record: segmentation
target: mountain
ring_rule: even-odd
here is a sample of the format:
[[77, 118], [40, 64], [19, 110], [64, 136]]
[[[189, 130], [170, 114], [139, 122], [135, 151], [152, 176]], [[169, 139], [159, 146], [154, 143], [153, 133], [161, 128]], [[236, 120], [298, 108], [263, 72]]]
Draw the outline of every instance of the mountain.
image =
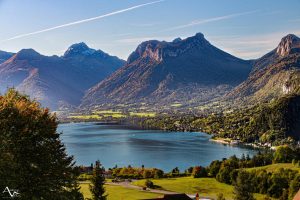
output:
[[13, 55], [13, 53], [2, 51], [0, 49], [0, 64], [4, 62], [8, 59]]
[[9, 87], [15, 87], [20, 91], [29, 95], [42, 103], [43, 106], [47, 106], [53, 109], [57, 109], [62, 106], [77, 106], [85, 91], [86, 90], [102, 80], [124, 64], [124, 61], [116, 57], [107, 54], [100, 50], [95, 50], [90, 48], [85, 43], [72, 44], [62, 57], [54, 56], [44, 56], [32, 49], [23, 49], [17, 53], [0, 65], [0, 88], [2, 93]]
[[207, 101], [224, 94], [245, 80], [251, 70], [251, 62], [237, 58], [215, 47], [208, 42], [200, 32], [194, 36], [182, 40], [178, 38], [171, 42], [151, 40], [141, 43], [136, 49], [128, 58], [126, 64], [110, 76], [89, 90], [83, 99], [82, 106], [91, 106], [100, 104], [133, 103], [147, 102], [162, 105], [169, 105], [175, 102], [185, 105], [192, 105]]
[[228, 99], [241, 100], [248, 104], [254, 102], [266, 102], [271, 100], [276, 99], [287, 94], [296, 92], [300, 85], [300, 38], [292, 34], [290, 34], [282, 38], [278, 46], [273, 50], [255, 61], [253, 69], [246, 81], [245, 81], [238, 86], [225, 97]]

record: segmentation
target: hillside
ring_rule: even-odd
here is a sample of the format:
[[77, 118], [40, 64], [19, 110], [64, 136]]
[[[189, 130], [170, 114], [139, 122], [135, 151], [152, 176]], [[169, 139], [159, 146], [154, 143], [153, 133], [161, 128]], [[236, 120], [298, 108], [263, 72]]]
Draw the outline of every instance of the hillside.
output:
[[43, 106], [47, 106], [54, 110], [66, 106], [77, 106], [85, 91], [109, 75], [125, 62], [116, 57], [108, 55], [100, 50], [95, 50], [90, 48], [84, 43], [72, 44], [62, 57], [54, 56], [44, 56], [32, 49], [23, 49], [17, 53], [0, 65], [0, 91], [3, 92], [9, 87], [15, 87], [20, 91], [31, 96], [41, 102]]
[[290, 34], [284, 37], [283, 37], [277, 48], [260, 58], [255, 61], [253, 69], [250, 74], [247, 80], [242, 83], [233, 90], [228, 94], [226, 96], [226, 100], [230, 99], [236, 101], [241, 100], [244, 105], [260, 102], [267, 102], [273, 99], [277, 99], [281, 96], [288, 94], [293, 93], [298, 86], [300, 86], [300, 38], [292, 34]]
[[178, 38], [171, 42], [159, 41], [154, 40], [144, 42], [138, 46], [136, 50], [130, 55], [125, 65], [110, 76], [96, 85], [88, 91], [83, 99], [82, 106], [87, 107], [95, 106], [101, 104], [118, 104], [131, 103], [136, 104], [144, 102], [160, 106], [165, 105], [169, 105], [175, 102], [184, 105], [193, 105], [205, 102], [217, 97], [220, 97], [246, 79], [251, 69], [251, 62], [239, 59], [215, 47], [208, 42], [200, 32], [194, 36], [182, 40]]

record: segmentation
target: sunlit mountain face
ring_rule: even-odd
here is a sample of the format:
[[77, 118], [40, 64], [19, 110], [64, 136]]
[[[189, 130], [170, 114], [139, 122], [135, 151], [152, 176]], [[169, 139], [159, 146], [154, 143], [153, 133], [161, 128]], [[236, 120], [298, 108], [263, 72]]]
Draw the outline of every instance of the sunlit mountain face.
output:
[[251, 70], [251, 61], [242, 60], [227, 53], [210, 44], [205, 38], [203, 34], [199, 33], [194, 36], [184, 39], [178, 38], [171, 42], [160, 41], [152, 40], [141, 43], [129, 57], [125, 65], [110, 76], [89, 90], [83, 100], [82, 106], [89, 106], [108, 103], [130, 103], [149, 102], [160, 105], [168, 105], [177, 102], [184, 105], [190, 105], [204, 102], [223, 95], [246, 79]]

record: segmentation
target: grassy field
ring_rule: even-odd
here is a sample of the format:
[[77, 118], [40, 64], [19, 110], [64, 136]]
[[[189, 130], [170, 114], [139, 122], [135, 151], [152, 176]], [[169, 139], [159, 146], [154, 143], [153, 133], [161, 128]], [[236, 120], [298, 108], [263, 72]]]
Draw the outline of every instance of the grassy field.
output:
[[268, 165], [265, 166], [252, 168], [248, 168], [246, 169], [247, 171], [258, 170], [263, 170], [263, 169], [267, 171], [268, 172], [274, 172], [280, 169], [281, 168], [295, 170], [299, 172], [300, 174], [300, 167], [298, 167], [294, 165], [291, 163], [278, 163], [274, 164]]
[[145, 117], [155, 117], [156, 115], [156, 113], [152, 112], [130, 112], [130, 116]]
[[98, 120], [102, 118], [98, 115], [93, 115], [95, 114], [91, 115], [76, 115], [70, 116], [67, 118], [72, 119], [80, 119], [84, 120], [93, 119], [97, 119]]
[[[158, 194], [147, 192], [137, 190], [133, 189], [125, 188], [121, 186], [117, 186], [107, 185], [105, 186], [108, 196], [107, 200], [133, 200], [155, 198], [156, 198], [162, 195]], [[81, 192], [83, 193], [85, 198], [91, 198], [91, 194], [89, 190], [89, 184], [87, 183], [83, 183], [79, 185], [81, 186]]]
[[[185, 177], [181, 178], [163, 179], [153, 180], [154, 184], [161, 187], [161, 189], [172, 191], [175, 191], [181, 193], [193, 194], [198, 193], [202, 196], [210, 197], [212, 198], [216, 198], [219, 193], [223, 193], [224, 197], [228, 200], [233, 199], [233, 186], [228, 185], [217, 181], [213, 178], [201, 178], [197, 179], [190, 177]], [[258, 200], [263, 200], [265, 196], [260, 194], [255, 194], [255, 198]], [[142, 186], [145, 180], [141, 180], [133, 183], [136, 185]]]
[[183, 105], [179, 103], [175, 103], [173, 104], [169, 105], [172, 107], [181, 107]]
[[83, 119], [81, 120], [95, 119], [100, 120], [100, 119], [109, 117], [114, 118], [124, 118], [132, 116], [139, 117], [155, 117], [157, 113], [153, 112], [137, 112], [123, 113], [122, 111], [106, 110], [100, 110], [96, 111], [96, 110], [89, 115], [85, 115], [77, 113], [71, 113], [70, 116], [67, 117], [70, 119]]

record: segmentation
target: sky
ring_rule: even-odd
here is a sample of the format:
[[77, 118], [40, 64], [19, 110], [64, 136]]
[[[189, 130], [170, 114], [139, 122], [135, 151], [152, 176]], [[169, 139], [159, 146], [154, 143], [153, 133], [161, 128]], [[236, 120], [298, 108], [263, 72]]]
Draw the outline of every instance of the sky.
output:
[[281, 38], [290, 33], [300, 36], [300, 0], [253, 0], [249, 1], [243, 0], [114, 0], [6, 0], [0, 0], [0, 50], [16, 52], [24, 48], [32, 48], [44, 55], [62, 55], [70, 45], [80, 42], [85, 42], [89, 47], [102, 50], [110, 54], [126, 59], [130, 53], [136, 49], [137, 45], [144, 41], [153, 39], [169, 41], [179, 37], [184, 38], [194, 35], [199, 32], [203, 33], [206, 39], [219, 48], [243, 59], [252, 59], [260, 57], [277, 46]]

